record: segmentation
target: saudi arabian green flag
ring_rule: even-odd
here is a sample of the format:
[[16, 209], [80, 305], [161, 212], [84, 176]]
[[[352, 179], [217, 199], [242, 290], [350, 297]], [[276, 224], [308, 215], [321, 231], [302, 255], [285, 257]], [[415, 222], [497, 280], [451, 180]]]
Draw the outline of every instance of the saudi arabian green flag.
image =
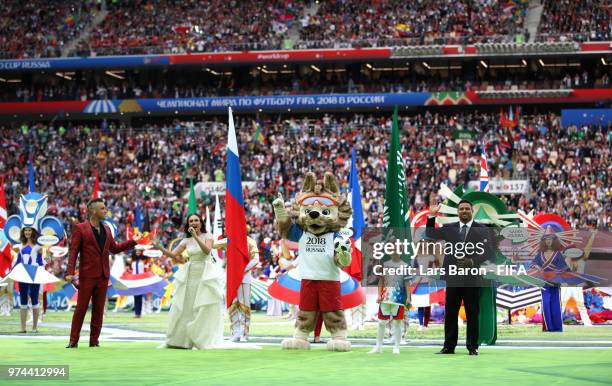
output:
[[[398, 112], [397, 106], [394, 107], [393, 119], [387, 167], [385, 199], [384, 200], [383, 227], [386, 232], [393, 230], [393, 238], [398, 239], [406, 239], [410, 242], [412, 239], [410, 229], [410, 216], [406, 186], [406, 180], [404, 170], [404, 166], [399, 137]], [[411, 258], [404, 255], [403, 258]]]
[[190, 181], [190, 189], [188, 205], [188, 209], [187, 216], [197, 213], [197, 204], [195, 192], [193, 184], [193, 178], [191, 178]]

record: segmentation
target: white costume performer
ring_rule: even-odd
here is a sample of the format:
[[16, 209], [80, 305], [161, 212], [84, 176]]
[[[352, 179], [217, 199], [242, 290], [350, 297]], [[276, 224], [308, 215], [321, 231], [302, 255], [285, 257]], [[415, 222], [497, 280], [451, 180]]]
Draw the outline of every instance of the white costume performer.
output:
[[245, 273], [241, 284], [238, 289], [238, 295], [228, 310], [231, 324], [230, 327], [232, 337], [232, 341], [236, 342], [243, 341], [248, 341], [251, 313], [251, 308], [250, 293], [252, 278], [251, 271], [259, 262], [259, 252], [256, 241], [251, 238], [247, 237], [249, 255], [251, 259], [245, 268]]

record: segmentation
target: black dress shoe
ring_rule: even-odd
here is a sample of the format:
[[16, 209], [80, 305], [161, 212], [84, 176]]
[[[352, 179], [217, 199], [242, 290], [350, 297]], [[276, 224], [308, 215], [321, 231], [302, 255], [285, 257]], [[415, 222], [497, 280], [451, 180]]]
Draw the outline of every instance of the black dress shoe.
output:
[[89, 347], [100, 347], [99, 343], [94, 343], [96, 344], [89, 344]]
[[469, 355], [479, 355], [479, 353], [477, 349], [469, 349], [468, 352], [469, 350]]
[[70, 343], [65, 347], [70, 349], [74, 348], [77, 348], [78, 346], [78, 344], [74, 344]]
[[454, 349], [444, 348], [443, 348], [438, 352], [435, 354], [455, 354]]

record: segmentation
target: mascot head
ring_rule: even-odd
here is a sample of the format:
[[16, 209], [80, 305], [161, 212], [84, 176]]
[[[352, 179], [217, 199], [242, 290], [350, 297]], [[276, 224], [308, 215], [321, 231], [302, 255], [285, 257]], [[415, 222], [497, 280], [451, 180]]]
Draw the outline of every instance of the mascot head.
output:
[[346, 226], [348, 220], [352, 214], [352, 210], [347, 200], [345, 195], [340, 193], [339, 185], [335, 176], [326, 172], [322, 181], [317, 181], [315, 174], [311, 172], [306, 174], [301, 192], [297, 196], [294, 205], [293, 210], [297, 215], [297, 219], [296, 223], [301, 226], [304, 230], [317, 235], [329, 232], [336, 232]]

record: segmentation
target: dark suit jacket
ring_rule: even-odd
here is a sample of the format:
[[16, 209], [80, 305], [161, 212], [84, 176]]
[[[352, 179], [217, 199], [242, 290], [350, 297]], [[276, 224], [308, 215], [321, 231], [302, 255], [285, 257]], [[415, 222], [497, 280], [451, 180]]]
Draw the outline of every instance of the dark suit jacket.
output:
[[[478, 267], [488, 259], [493, 259], [495, 248], [495, 237], [490, 227], [474, 221], [468, 232], [465, 241], [473, 243], [483, 242], [483, 253], [478, 253], [478, 249], [469, 254], [465, 253], [464, 259], [471, 259], [474, 263], [473, 267]], [[427, 236], [437, 240], [443, 240], [449, 243], [455, 244], [460, 242], [460, 222], [444, 225], [440, 228], [435, 228], [435, 218], [427, 218], [427, 224], [425, 232]], [[448, 287], [452, 287], [471, 286], [469, 287], [479, 286], [483, 283], [480, 275], [450, 276], [445, 274], [442, 279], [446, 281]], [[450, 265], [457, 265], [458, 259], [453, 255], [447, 254], [444, 258], [443, 267], [448, 275]]]
[[101, 250], [96, 239], [89, 220], [74, 226], [70, 245], [67, 275], [74, 275], [77, 257], [79, 255], [79, 275], [81, 279], [86, 278], [91, 278], [110, 277], [109, 261], [109, 252], [113, 253], [118, 253], [132, 248], [136, 245], [135, 241], [131, 240], [118, 244], [114, 240], [108, 226], [104, 225], [107, 237], [103, 250]]

